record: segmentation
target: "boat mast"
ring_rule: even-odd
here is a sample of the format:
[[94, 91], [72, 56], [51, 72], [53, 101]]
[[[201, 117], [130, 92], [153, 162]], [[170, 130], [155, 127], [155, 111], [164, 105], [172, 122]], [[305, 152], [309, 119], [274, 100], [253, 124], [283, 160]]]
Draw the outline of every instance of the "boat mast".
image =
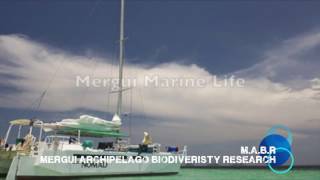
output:
[[121, 117], [122, 103], [122, 92], [123, 88], [122, 86], [123, 78], [123, 74], [124, 56], [124, 45], [125, 41], [124, 36], [124, 0], [121, 0], [121, 6], [120, 23], [120, 36], [119, 43], [120, 47], [119, 54], [119, 88], [118, 95], [117, 110], [116, 114], [120, 117]]

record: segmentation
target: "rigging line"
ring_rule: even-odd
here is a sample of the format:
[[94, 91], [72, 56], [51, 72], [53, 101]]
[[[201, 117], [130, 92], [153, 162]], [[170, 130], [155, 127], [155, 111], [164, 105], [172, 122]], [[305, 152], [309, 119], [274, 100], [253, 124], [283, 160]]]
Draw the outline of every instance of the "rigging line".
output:
[[[117, 75], [115, 75], [116, 73], [117, 66], [116, 68], [117, 59], [119, 58], [118, 55], [116, 46], [113, 47], [115, 47], [114, 52], [115, 50], [115, 57], [116, 58], [112, 59], [111, 72], [111, 78], [114, 79], [115, 79]], [[109, 94], [111, 98], [111, 100], [116, 101], [115, 96], [112, 96], [109, 92]], [[116, 104], [114, 104], [112, 111], [115, 112], [116, 110]], [[112, 89], [113, 88], [115, 87], [113, 85], [114, 81], [113, 81], [112, 85], [110, 87], [110, 93]]]
[[117, 59], [117, 50], [115, 45], [117, 44], [113, 44], [113, 55], [112, 53], [110, 68], [108, 72], [110, 75], [110, 77], [109, 77], [111, 81], [108, 88], [107, 97], [107, 112], [113, 113], [112, 112], [114, 111], [111, 106], [112, 98], [112, 96], [110, 92], [112, 91], [113, 83], [113, 73], [114, 69], [115, 59]]
[[[99, 2], [99, 0], [97, 0], [93, 6], [92, 7], [90, 11], [88, 16], [87, 17], [89, 18], [84, 21], [88, 21], [93, 15]], [[81, 107], [83, 102], [83, 101], [86, 97], [86, 91], [84, 95], [85, 96], [81, 96], [80, 101]], [[80, 63], [76, 61], [68, 61], [68, 63], [72, 65], [73, 64]], [[94, 61], [93, 57], [92, 60], [94, 63], [94, 70], [96, 67], [97, 61]], [[58, 112], [55, 117], [58, 118], [59, 116]], [[64, 59], [64, 63], [66, 60], [67, 59]], [[43, 93], [45, 94], [48, 92]], [[85, 22], [81, 23], [84, 24], [84, 23]]]
[[[28, 116], [29, 118], [34, 111], [33, 110], [39, 100], [39, 98], [35, 98], [35, 100], [30, 104], [30, 108], [25, 107], [23, 111], [20, 113], [24, 116]], [[31, 112], [29, 111], [31, 108]]]
[[[61, 65], [65, 62], [65, 58], [61, 64], [60, 62], [60, 64], [54, 73], [54, 75], [52, 79], [50, 81], [47, 87], [42, 93], [39, 98], [40, 98], [39, 101], [38, 105], [37, 106], [34, 110], [35, 111], [40, 109], [42, 103], [44, 98], [47, 93], [47, 92], [51, 86], [52, 83], [55, 78], [56, 78], [57, 70], [60, 69]], [[93, 6], [92, 7], [89, 13], [88, 17], [90, 18], [94, 13], [99, 2], [99, 0], [97, 0]]]
[[[38, 100], [38, 103], [34, 110], [35, 111], [40, 110], [40, 108], [44, 98], [48, 91], [51, 86], [52, 82], [55, 80], [57, 73], [61, 66], [66, 61], [65, 59], [61, 61], [60, 62], [60, 63], [55, 70], [55, 73], [54, 71], [53, 75], [44, 91], [43, 91], [39, 97], [40, 98], [33, 103], [31, 104], [35, 104]], [[93, 15], [97, 5], [99, 2], [99, 0], [97, 0], [90, 12], [88, 17], [91, 17]]]
[[51, 86], [57, 75], [57, 73], [60, 69], [62, 65], [63, 63], [64, 65], [65, 60], [64, 60], [60, 61], [60, 62], [51, 76], [51, 80], [50, 78], [49, 82], [46, 87], [41, 94], [38, 99], [38, 100], [34, 101], [36, 102], [38, 101], [38, 103], [34, 109], [33, 108], [33, 112], [40, 110], [40, 108], [42, 104], [44, 98]]
[[43, 99], [47, 91], [46, 89], [41, 95], [40, 98], [39, 102], [36, 109], [39, 109], [41, 105]]
[[[145, 110], [144, 99], [142, 93], [143, 95], [142, 90], [143, 86], [141, 87], [138, 86], [137, 88], [138, 94], [141, 100], [142, 110], [141, 116], [143, 121], [147, 120], [146, 119], [145, 114]], [[139, 73], [136, 72], [137, 75], [138, 73], [137, 77], [139, 77]], [[148, 130], [149, 130], [148, 126], [147, 129]]]
[[[142, 105], [142, 117], [143, 121], [146, 121], [145, 110], [144, 99], [141, 91], [140, 94]], [[149, 130], [148, 126], [147, 129]], [[142, 91], [141, 88], [140, 90]]]
[[[93, 63], [92, 67], [91, 71], [92, 70], [89, 76], [89, 77], [93, 77], [97, 68], [98, 61], [95, 61], [94, 58], [91, 58], [92, 63]], [[89, 89], [89, 87], [86, 87], [84, 92], [80, 99], [80, 102], [79, 103], [81, 108], [84, 104], [82, 103], [84, 103], [88, 93]]]
[[[67, 62], [71, 67], [77, 64], [81, 64], [80, 63], [79, 61], [67, 61], [67, 59], [64, 59], [63, 63]], [[53, 117], [51, 118], [54, 119], [58, 120], [61, 119], [64, 115], [61, 113], [63, 112], [58, 112], [60, 113], [55, 113]], [[79, 75], [79, 74], [72, 72], [74, 71], [70, 71], [68, 72], [73, 74], [71, 75], [77, 76], [75, 75]]]
[[[64, 60], [60, 61], [60, 65], [58, 65], [55, 71], [52, 76], [53, 76], [45, 89], [38, 98], [35, 98], [35, 99], [30, 105], [31, 112], [28, 112], [27, 108], [27, 106], [23, 112], [24, 113], [28, 114], [32, 114], [38, 110], [40, 110], [40, 108], [42, 104], [43, 100], [45, 97], [47, 93], [50, 88], [53, 81], [55, 80], [57, 73], [61, 66], [66, 60], [65, 58]], [[90, 12], [88, 17], [91, 17], [94, 13], [99, 2], [99, 0], [97, 0]], [[75, 62], [71, 62], [72, 65]]]
[[[94, 14], [97, 8], [99, 3], [100, 3], [100, 0], [96, 0], [89, 12], [89, 13], [87, 17], [89, 18], [85, 19], [85, 21], [89, 21], [89, 20]], [[81, 96], [79, 104], [81, 108], [84, 104], [85, 100], [87, 97], [89, 89], [89, 87], [88, 87], [86, 88], [85, 89], [85, 93], [84, 91], [83, 96]], [[97, 67], [98, 61], [95, 61], [94, 58], [90, 58], [93, 63], [93, 66], [92, 67], [90, 76], [93, 77], [96, 71]]]
[[[92, 6], [88, 14], [87, 19], [84, 20], [82, 24], [83, 24], [83, 26], [85, 21], [89, 21], [92, 16], [93, 16], [100, 1], [101, 0], [97, 0]], [[80, 99], [79, 100], [80, 108], [83, 107], [86, 97], [87, 99], [88, 90], [89, 92], [89, 87], [86, 87], [84, 92]], [[95, 62], [94, 58], [90, 57], [90, 61], [94, 62], [93, 63], [90, 76], [93, 77], [95, 73], [97, 67], [98, 61], [96, 60]]]
[[132, 115], [133, 105], [133, 101], [132, 97], [133, 89], [130, 89], [130, 104], [129, 115], [128, 119], [129, 117], [129, 141], [131, 141], [132, 131]]

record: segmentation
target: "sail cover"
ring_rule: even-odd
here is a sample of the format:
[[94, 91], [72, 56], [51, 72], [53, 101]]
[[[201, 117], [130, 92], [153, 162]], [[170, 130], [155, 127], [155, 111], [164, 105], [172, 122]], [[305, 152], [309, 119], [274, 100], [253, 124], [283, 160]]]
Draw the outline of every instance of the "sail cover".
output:
[[54, 131], [59, 134], [70, 135], [77, 135], [79, 130], [81, 135], [81, 136], [98, 137], [125, 137], [126, 135], [120, 132], [121, 120], [120, 118], [113, 118], [113, 120], [112, 121], [108, 121], [97, 117], [87, 115], [83, 115], [76, 119], [63, 119], [62, 121], [53, 123], [46, 123], [42, 124], [44, 131], [50, 132], [48, 131]]

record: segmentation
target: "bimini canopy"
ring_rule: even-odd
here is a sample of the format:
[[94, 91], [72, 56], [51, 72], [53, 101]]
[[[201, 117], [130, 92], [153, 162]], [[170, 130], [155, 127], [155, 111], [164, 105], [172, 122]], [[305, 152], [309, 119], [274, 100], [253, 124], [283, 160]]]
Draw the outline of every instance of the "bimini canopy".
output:
[[36, 126], [43, 123], [41, 122], [43, 121], [41, 121], [37, 119], [15, 119], [17, 120], [12, 120], [9, 122], [11, 125], [24, 126]]
[[81, 136], [96, 137], [123, 137], [128, 136], [120, 132], [121, 120], [120, 118], [115, 118], [114, 117], [112, 121], [109, 121], [95, 117], [87, 115], [83, 115], [76, 119], [63, 119], [62, 121], [53, 123], [46, 123], [42, 124], [44, 131], [50, 132], [48, 131], [54, 131], [58, 133], [58, 134], [71, 135], [77, 135], [80, 130], [80, 132]]
[[9, 122], [11, 125], [15, 125], [28, 126], [32, 124], [32, 121], [28, 119], [15, 119], [17, 120], [12, 120]]

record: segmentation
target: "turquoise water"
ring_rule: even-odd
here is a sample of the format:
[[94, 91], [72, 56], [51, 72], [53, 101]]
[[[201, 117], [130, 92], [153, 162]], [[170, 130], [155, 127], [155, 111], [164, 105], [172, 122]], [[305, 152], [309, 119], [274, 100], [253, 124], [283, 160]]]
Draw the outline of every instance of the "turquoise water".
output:
[[[282, 175], [278, 175], [273, 173], [267, 169], [201, 169], [197, 168], [197, 169], [188, 168], [186, 169], [181, 169], [180, 173], [176, 175], [156, 176], [145, 176], [123, 177], [117, 177], [81, 178], [81, 180], [85, 179], [88, 180], [186, 180], [184, 179], [191, 180], [320, 180], [320, 169], [303, 169], [293, 170], [286, 174]], [[5, 178], [0, 178], [1, 179]]]
[[124, 177], [120, 177], [98, 178], [88, 178], [91, 180], [100, 180], [104, 179], [113, 180], [168, 180], [183, 180], [187, 179], [194, 180], [320, 180], [320, 169], [303, 169], [293, 170], [286, 174], [282, 175], [278, 175], [273, 173], [267, 169], [202, 169], [196, 168], [194, 169], [188, 168], [184, 169], [181, 169], [180, 173], [176, 175], [158, 176], [146, 176]]

